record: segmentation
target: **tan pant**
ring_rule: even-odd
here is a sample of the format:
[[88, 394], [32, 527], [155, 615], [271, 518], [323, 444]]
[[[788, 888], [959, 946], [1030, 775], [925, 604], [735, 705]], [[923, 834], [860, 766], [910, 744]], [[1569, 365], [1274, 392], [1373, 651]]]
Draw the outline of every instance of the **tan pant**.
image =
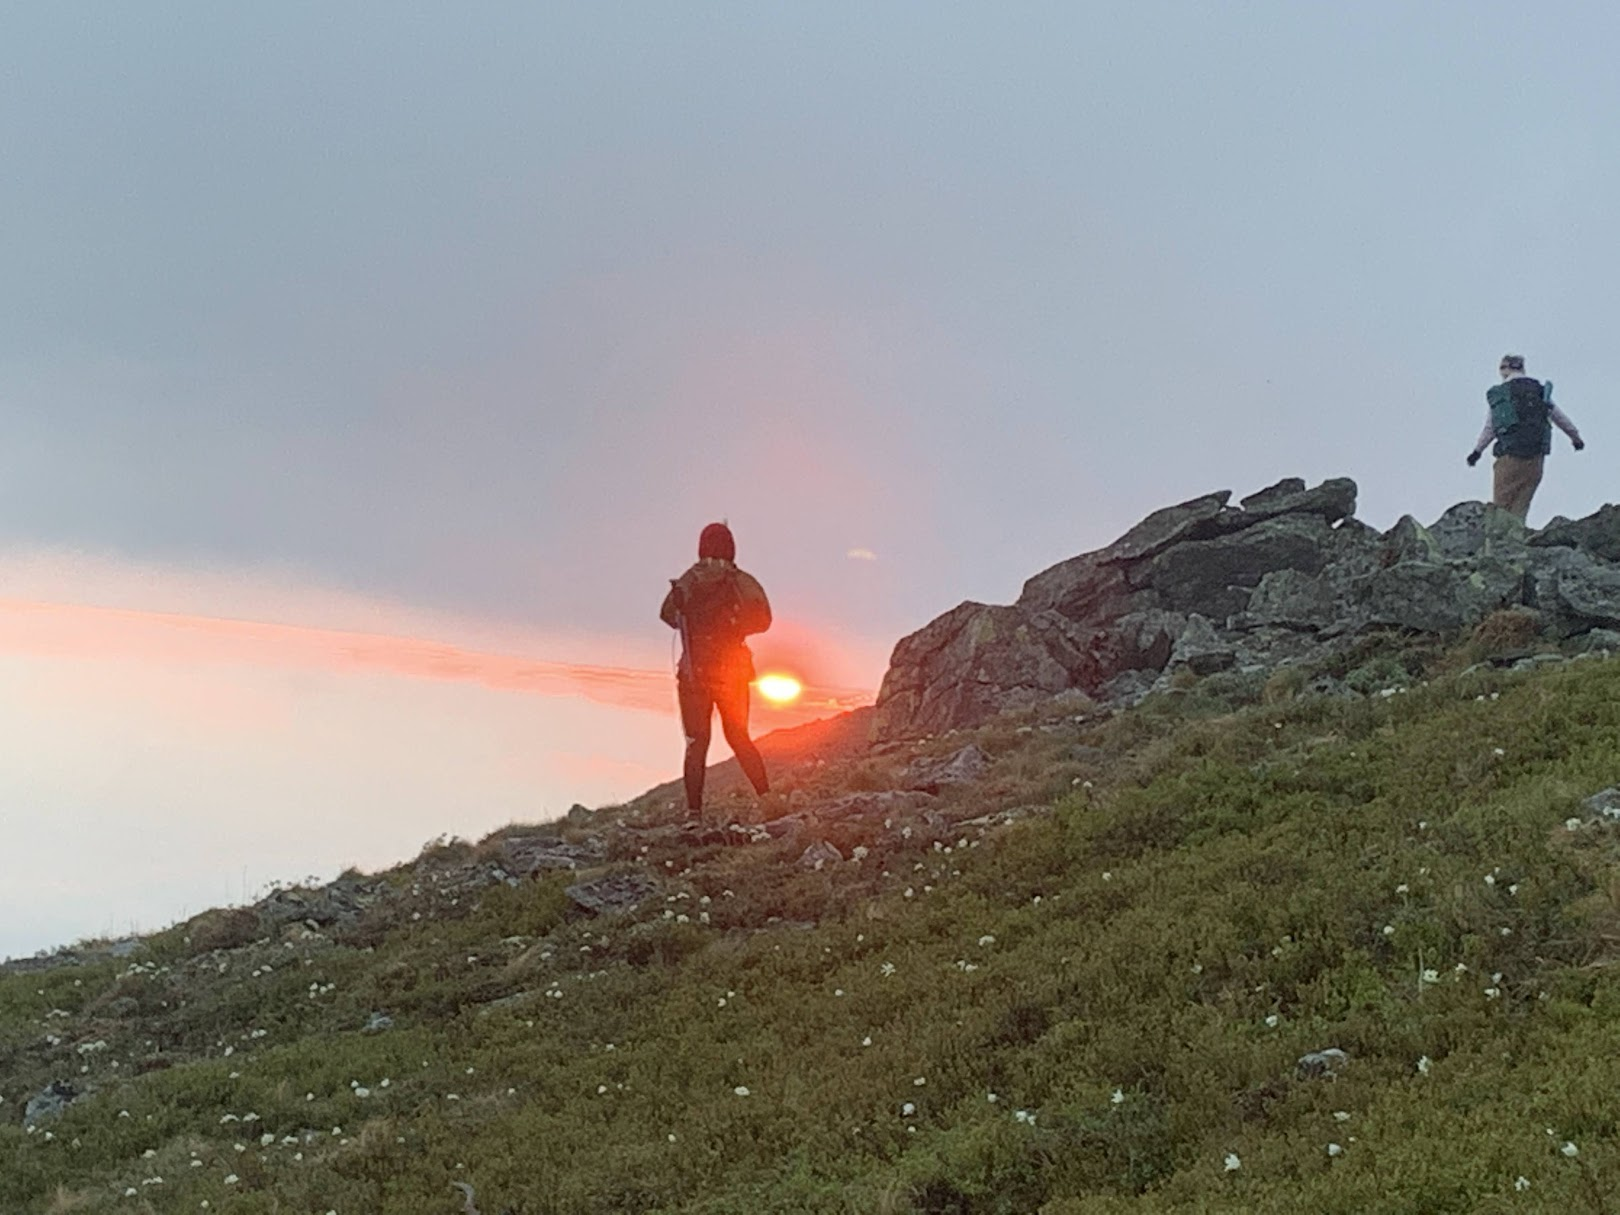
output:
[[1542, 479], [1545, 456], [1522, 457], [1503, 455], [1495, 459], [1493, 470], [1493, 503], [1513, 514], [1521, 520], [1526, 518], [1532, 498]]

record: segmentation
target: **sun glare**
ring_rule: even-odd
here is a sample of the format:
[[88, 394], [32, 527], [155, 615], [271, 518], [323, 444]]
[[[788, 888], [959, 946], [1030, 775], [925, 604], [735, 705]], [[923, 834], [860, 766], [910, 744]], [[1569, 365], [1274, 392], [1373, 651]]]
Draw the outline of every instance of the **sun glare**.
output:
[[785, 705], [795, 701], [802, 692], [802, 684], [796, 677], [780, 673], [769, 673], [759, 677], [756, 684], [761, 695], [774, 704]]

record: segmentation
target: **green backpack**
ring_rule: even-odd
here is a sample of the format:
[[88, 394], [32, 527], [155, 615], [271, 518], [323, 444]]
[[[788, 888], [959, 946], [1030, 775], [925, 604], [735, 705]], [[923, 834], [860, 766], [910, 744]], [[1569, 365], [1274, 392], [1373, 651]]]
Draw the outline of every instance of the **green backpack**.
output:
[[1551, 447], [1551, 382], [1544, 384], [1527, 377], [1519, 377], [1494, 386], [1487, 391], [1491, 420], [1497, 439], [1493, 452], [1496, 456], [1508, 455], [1525, 458], [1548, 454]]

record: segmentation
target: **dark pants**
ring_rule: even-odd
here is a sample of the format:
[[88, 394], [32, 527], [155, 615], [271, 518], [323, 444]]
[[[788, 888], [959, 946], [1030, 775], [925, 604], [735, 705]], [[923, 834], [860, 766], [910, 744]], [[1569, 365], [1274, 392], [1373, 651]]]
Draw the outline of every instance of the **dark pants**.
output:
[[747, 679], [733, 677], [714, 681], [715, 687], [704, 681], [678, 680], [679, 705], [686, 742], [683, 776], [688, 810], [701, 811], [706, 766], [713, 712], [718, 709], [724, 736], [756, 792], [763, 795], [769, 788], [762, 757], [748, 736], [749, 686]]

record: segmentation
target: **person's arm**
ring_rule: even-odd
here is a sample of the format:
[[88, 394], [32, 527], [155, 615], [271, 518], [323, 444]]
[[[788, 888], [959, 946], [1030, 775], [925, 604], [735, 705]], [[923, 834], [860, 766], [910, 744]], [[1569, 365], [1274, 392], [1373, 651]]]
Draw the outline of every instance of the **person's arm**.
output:
[[1486, 418], [1484, 426], [1480, 433], [1472, 450], [1467, 458], [1467, 463], [1472, 466], [1477, 462], [1482, 452], [1496, 437], [1493, 423], [1489, 406], [1487, 406]]
[[679, 585], [678, 581], [672, 581], [671, 586], [664, 599], [660, 609], [660, 619], [670, 627], [678, 628], [678, 593]]
[[1549, 417], [1552, 422], [1569, 437], [1575, 450], [1579, 451], [1584, 449], [1585, 444], [1577, 428], [1571, 419], [1556, 405], [1549, 402]]
[[739, 570], [737, 579], [738, 603], [737, 625], [740, 633], [745, 636], [766, 631], [771, 626], [772, 614], [766, 595], [758, 581], [745, 572]]

